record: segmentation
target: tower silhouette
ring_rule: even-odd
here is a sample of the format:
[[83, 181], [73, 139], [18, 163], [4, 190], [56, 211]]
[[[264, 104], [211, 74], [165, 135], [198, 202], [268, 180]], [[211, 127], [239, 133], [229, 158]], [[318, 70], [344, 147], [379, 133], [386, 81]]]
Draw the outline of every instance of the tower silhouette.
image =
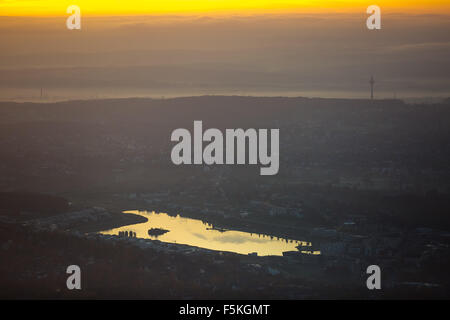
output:
[[371, 88], [371, 100], [373, 100], [374, 96], [374, 84], [375, 82], [372, 74], [369, 84], [370, 82]]

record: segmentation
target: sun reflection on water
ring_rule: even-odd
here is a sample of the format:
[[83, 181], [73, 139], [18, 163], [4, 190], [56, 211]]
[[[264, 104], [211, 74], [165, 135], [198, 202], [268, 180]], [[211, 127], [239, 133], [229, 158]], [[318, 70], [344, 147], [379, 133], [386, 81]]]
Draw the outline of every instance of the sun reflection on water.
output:
[[[276, 237], [267, 235], [217, 228], [210, 224], [200, 220], [182, 217], [179, 215], [175, 216], [171, 216], [166, 213], [160, 213], [144, 211], [132, 210], [123, 212], [139, 215], [148, 219], [147, 222], [117, 228], [100, 232], [101, 234], [110, 235], [117, 235], [127, 233], [132, 235], [137, 238], [150, 239], [156, 239], [163, 242], [183, 244], [220, 251], [228, 251], [243, 254], [256, 253], [260, 256], [275, 255], [281, 256], [284, 251], [298, 251], [297, 246], [305, 249], [311, 246], [311, 242]], [[164, 229], [169, 231], [158, 236], [149, 235], [149, 229]], [[320, 251], [301, 250], [302, 253], [309, 254], [320, 254]]]

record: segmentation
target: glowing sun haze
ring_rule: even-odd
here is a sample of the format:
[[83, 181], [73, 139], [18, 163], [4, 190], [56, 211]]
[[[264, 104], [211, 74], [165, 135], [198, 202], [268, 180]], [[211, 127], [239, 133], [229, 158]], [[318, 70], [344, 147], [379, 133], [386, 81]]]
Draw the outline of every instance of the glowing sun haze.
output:
[[379, 0], [375, 1], [363, 0], [355, 0], [351, 1], [343, 0], [223, 0], [129, 0], [101, 0], [97, 1], [87, 0], [56, 1], [52, 0], [0, 0], [0, 16], [57, 16], [66, 15], [66, 8], [70, 5], [78, 5], [84, 15], [133, 15], [162, 14], [229, 13], [269, 13], [273, 12], [280, 13], [321, 12], [352, 12], [364, 10], [370, 5], [376, 4], [386, 11], [429, 13], [450, 13], [450, 1], [446, 0]]

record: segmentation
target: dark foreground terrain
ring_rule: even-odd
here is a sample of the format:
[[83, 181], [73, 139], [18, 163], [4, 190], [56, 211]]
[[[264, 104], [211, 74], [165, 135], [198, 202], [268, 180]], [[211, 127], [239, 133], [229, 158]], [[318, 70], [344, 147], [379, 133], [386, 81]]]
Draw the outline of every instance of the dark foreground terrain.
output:
[[[378, 101], [333, 99], [225, 97], [193, 97], [163, 100], [135, 99], [76, 101], [47, 104], [19, 103], [0, 103], [0, 284], [2, 298], [275, 298], [286, 299], [319, 298], [450, 298], [450, 199], [450, 101], [429, 105], [409, 105], [397, 100]], [[95, 234], [100, 230], [141, 222], [137, 216], [122, 215], [121, 210], [146, 209], [198, 218], [220, 227], [311, 241], [321, 255], [313, 256], [291, 252], [282, 257], [255, 257], [121, 237], [106, 238]], [[204, 128], [280, 128], [280, 173], [275, 176], [259, 176], [259, 166], [174, 166], [170, 159], [170, 134], [176, 127], [192, 130], [193, 120], [203, 120]], [[66, 267], [72, 264], [80, 265], [82, 272], [82, 291], [69, 291], [66, 287]], [[366, 267], [372, 264], [378, 264], [382, 271], [382, 291], [371, 291], [366, 288]]]
[[[413, 283], [392, 287], [388, 286], [381, 292], [368, 291], [364, 284], [364, 277], [355, 277], [347, 270], [314, 270], [317, 266], [302, 265], [299, 270], [303, 272], [290, 274], [285, 271], [278, 272], [286, 267], [282, 257], [250, 257], [229, 253], [171, 253], [138, 248], [128, 243], [117, 243], [46, 231], [34, 232], [27, 228], [1, 223], [0, 228], [2, 245], [0, 256], [2, 262], [0, 271], [2, 275], [0, 282], [2, 290], [0, 297], [4, 299], [18, 298], [35, 299], [65, 298], [126, 299], [130, 298], [147, 299], [332, 299], [427, 298], [448, 298], [448, 287], [428, 285], [418, 286]], [[66, 286], [66, 268], [73, 264], [80, 266], [82, 273], [81, 290], [68, 290]], [[334, 277], [345, 278], [337, 282]]]

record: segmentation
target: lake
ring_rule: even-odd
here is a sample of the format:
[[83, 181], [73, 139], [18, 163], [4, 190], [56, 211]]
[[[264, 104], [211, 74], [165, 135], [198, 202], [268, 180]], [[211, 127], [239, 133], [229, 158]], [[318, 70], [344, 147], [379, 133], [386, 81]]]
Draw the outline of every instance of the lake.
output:
[[[180, 215], [172, 216], [165, 213], [160, 213], [145, 211], [132, 210], [123, 212], [126, 214], [132, 214], [139, 215], [148, 219], [147, 222], [130, 225], [99, 232], [100, 234], [111, 235], [131, 235], [138, 238], [158, 240], [162, 242], [183, 244], [193, 246], [220, 251], [228, 251], [243, 254], [256, 253], [260, 256], [265, 256], [272, 255], [281, 256], [284, 251], [298, 251], [297, 246], [302, 246], [302, 252], [306, 254], [320, 254], [320, 252], [309, 250], [311, 246], [310, 242], [291, 239], [279, 238], [273, 236], [226, 229], [222, 229], [216, 228], [212, 225], [201, 220], [182, 217]], [[159, 235], [153, 235], [156, 233], [163, 233]], [[165, 230], [160, 232], [160, 228]]]

